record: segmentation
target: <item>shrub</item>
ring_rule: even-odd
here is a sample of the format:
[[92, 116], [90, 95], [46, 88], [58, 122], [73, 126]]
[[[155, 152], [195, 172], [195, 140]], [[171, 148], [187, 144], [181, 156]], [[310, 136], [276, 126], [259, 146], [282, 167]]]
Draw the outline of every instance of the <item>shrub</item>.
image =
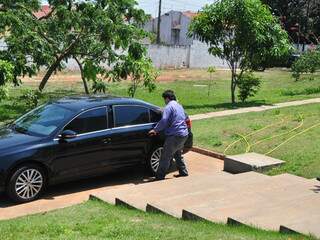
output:
[[246, 72], [241, 75], [239, 75], [237, 84], [239, 89], [238, 98], [243, 102], [244, 102], [250, 97], [254, 96], [258, 91], [260, 87], [261, 82], [259, 77], [254, 76], [252, 72]]
[[28, 109], [31, 109], [36, 107], [37, 106], [38, 106], [40, 98], [42, 97], [42, 93], [38, 90], [34, 90], [26, 89], [28, 90], [24, 90], [22, 95], [20, 96], [20, 100], [24, 102]]
[[0, 101], [8, 97], [8, 84], [12, 83], [14, 80], [14, 76], [13, 72], [14, 70], [14, 66], [8, 62], [6, 61], [0, 60]]
[[308, 87], [310, 88], [306, 88], [301, 90], [281, 90], [281, 95], [285, 96], [289, 96], [304, 95], [310, 95], [320, 93], [320, 87]]
[[292, 77], [297, 81], [298, 81], [303, 73], [309, 73], [313, 74], [318, 70], [320, 70], [320, 48], [319, 48], [315, 50], [310, 50], [302, 54], [301, 57], [294, 62], [291, 68], [292, 72]]

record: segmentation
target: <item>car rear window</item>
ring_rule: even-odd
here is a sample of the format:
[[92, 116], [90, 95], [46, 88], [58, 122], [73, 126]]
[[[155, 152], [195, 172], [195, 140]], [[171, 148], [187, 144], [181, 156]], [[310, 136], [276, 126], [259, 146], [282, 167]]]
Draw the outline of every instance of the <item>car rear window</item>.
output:
[[115, 106], [113, 107], [114, 115], [114, 125], [115, 127], [119, 127], [135, 125], [150, 123], [149, 110], [148, 108], [141, 106], [127, 106], [123, 105], [121, 106]]

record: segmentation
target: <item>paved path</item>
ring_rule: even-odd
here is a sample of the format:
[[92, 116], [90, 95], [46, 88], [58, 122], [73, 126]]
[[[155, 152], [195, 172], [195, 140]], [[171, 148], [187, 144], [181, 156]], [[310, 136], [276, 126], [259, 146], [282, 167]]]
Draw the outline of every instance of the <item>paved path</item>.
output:
[[[18, 205], [12, 205], [9, 200], [2, 196], [0, 196], [0, 220], [9, 219], [26, 215], [45, 212], [78, 204], [88, 200], [90, 195], [102, 191], [110, 189], [116, 189], [123, 187], [138, 185], [146, 182], [148, 178], [144, 172], [142, 165], [141, 168], [130, 169], [129, 171], [125, 171], [120, 173], [116, 173], [103, 177], [91, 179], [83, 180], [71, 183], [56, 186], [49, 189], [42, 199], [30, 203]], [[213, 171], [222, 171], [223, 167], [223, 161], [205, 156], [194, 152], [191, 152], [185, 155], [191, 174], [195, 175], [200, 174], [206, 174]], [[167, 178], [173, 178], [173, 174], [169, 174]]]
[[228, 116], [238, 114], [252, 112], [259, 112], [268, 110], [281, 108], [293, 106], [297, 106], [315, 103], [320, 103], [320, 98], [314, 98], [312, 99], [311, 99], [295, 101], [280, 103], [275, 104], [271, 105], [264, 105], [256, 107], [239, 108], [237, 109], [227, 110], [215, 112], [193, 115], [191, 117], [192, 120], [199, 120], [211, 118], [218, 117]]

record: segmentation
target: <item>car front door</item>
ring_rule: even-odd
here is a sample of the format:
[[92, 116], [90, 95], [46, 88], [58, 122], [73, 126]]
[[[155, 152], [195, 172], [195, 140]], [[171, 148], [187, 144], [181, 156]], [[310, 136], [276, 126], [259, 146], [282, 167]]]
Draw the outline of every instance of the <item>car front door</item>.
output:
[[72, 179], [81, 176], [87, 176], [97, 174], [100, 172], [106, 171], [108, 167], [108, 159], [110, 155], [108, 151], [109, 146], [109, 135], [107, 111], [107, 107], [98, 107], [100, 108], [91, 109], [80, 114], [64, 127], [63, 131], [70, 130], [77, 134], [76, 138], [61, 140], [57, 140], [57, 145], [54, 158], [52, 163], [52, 167], [57, 179], [61, 178], [63, 179], [68, 178]]

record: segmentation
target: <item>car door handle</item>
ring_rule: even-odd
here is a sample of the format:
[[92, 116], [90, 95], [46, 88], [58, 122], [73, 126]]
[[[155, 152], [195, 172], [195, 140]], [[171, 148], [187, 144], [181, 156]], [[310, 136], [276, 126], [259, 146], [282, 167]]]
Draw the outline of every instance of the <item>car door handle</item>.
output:
[[107, 138], [103, 139], [103, 141], [104, 144], [109, 144], [110, 143], [112, 139], [110, 138]]

